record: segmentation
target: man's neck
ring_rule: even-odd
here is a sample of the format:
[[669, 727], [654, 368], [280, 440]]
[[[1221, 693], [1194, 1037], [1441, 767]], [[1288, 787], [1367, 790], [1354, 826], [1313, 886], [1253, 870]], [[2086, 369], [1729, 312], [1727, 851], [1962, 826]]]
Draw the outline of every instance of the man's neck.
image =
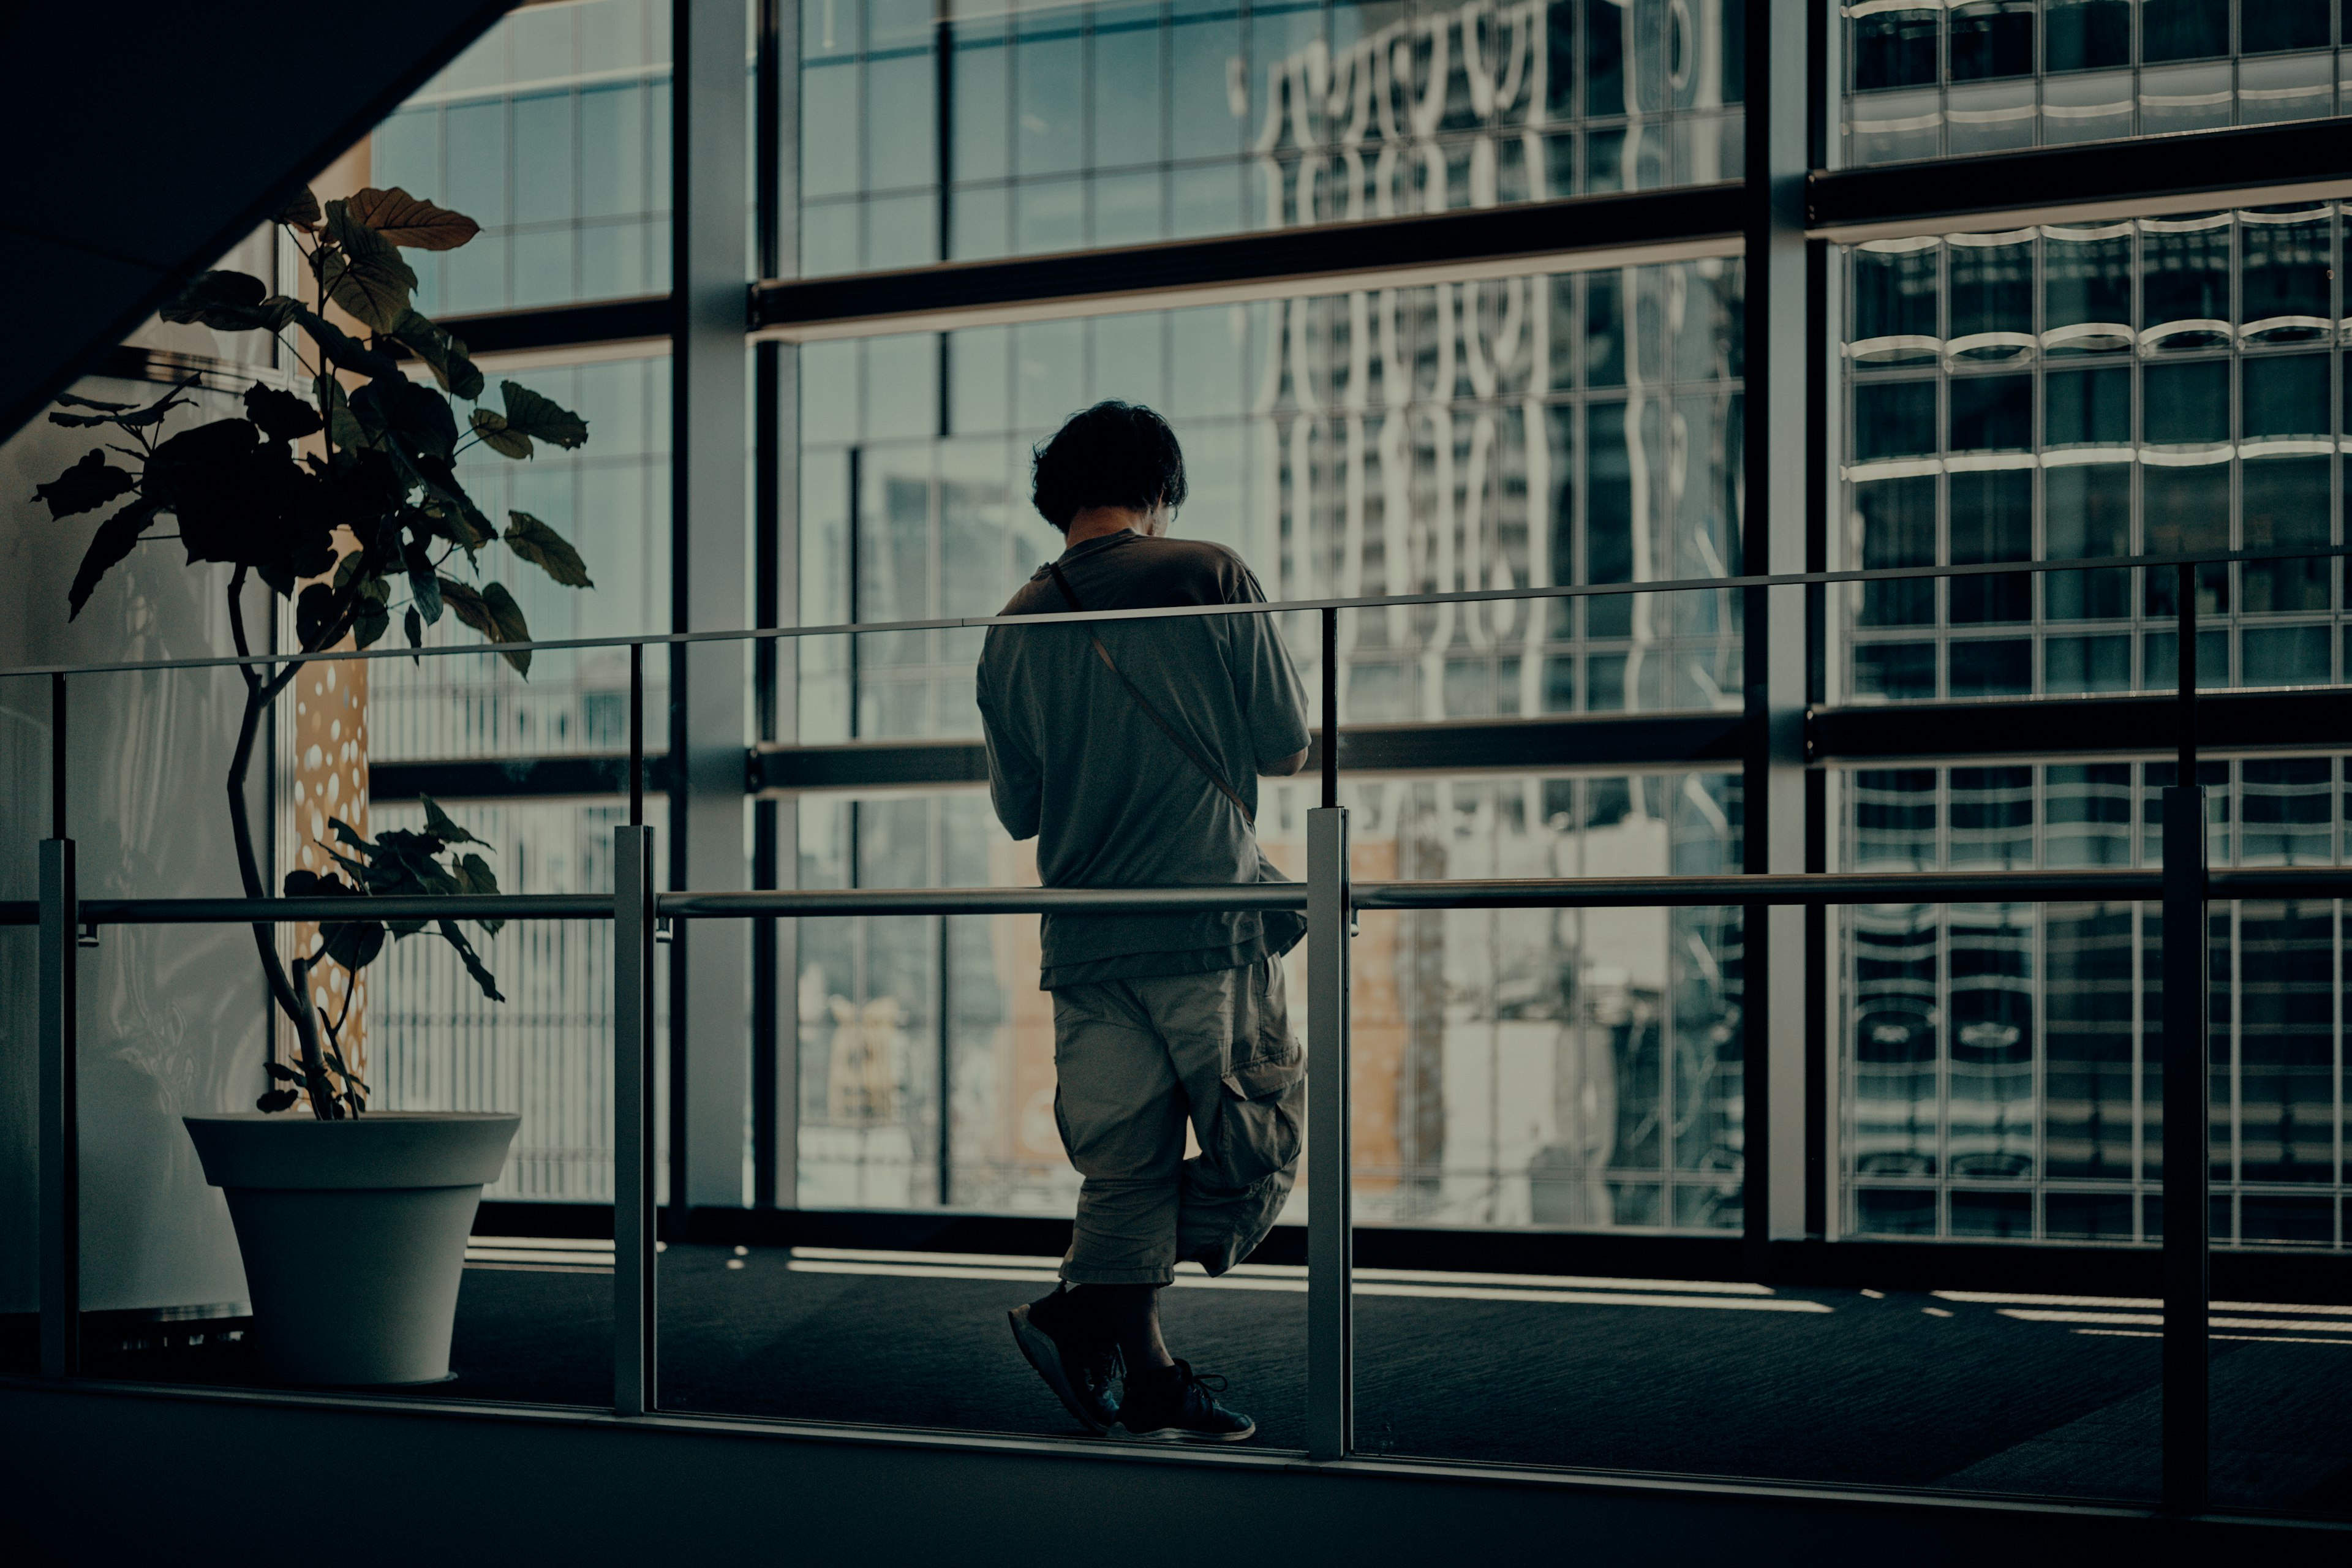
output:
[[1150, 513], [1131, 509], [1110, 507], [1094, 507], [1081, 510], [1073, 518], [1066, 535], [1066, 546], [1070, 547], [1124, 531], [1130, 531], [1141, 536], [1150, 534]]

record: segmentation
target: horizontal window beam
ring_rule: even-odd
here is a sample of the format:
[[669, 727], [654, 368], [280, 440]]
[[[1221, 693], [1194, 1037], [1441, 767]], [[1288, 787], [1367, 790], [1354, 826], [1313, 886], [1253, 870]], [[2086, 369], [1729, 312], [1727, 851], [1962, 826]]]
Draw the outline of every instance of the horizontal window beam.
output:
[[[629, 793], [628, 757], [622, 753], [409, 762], [371, 762], [369, 768], [370, 798], [376, 802], [408, 801], [429, 795], [437, 800], [620, 796]], [[652, 754], [645, 758], [645, 787], [650, 792], [664, 792], [670, 786], [666, 757]]]
[[[1708, 712], [1574, 716], [1351, 726], [1341, 732], [1342, 773], [1380, 776], [1509, 773], [1580, 773], [1733, 765], [1740, 756], [1741, 714]], [[2177, 699], [2167, 693], [2124, 697], [1996, 700], [1824, 709], [1809, 715], [1809, 757], [1824, 764], [1986, 760], [2022, 756], [2168, 756], [2177, 746]], [[758, 746], [746, 753], [746, 788], [753, 794], [940, 789], [985, 784], [986, 749], [978, 740]], [[602, 797], [627, 793], [625, 754], [591, 754], [373, 763], [370, 767], [370, 796], [378, 801]], [[2197, 702], [2199, 745], [2216, 752], [2352, 750], [2352, 688], [2202, 695]], [[646, 786], [656, 793], [669, 787], [666, 758], [646, 757]], [[1307, 773], [1320, 767], [1320, 736], [1311, 743]]]
[[753, 290], [753, 327], [764, 336], [809, 341], [1218, 302], [1567, 270], [1738, 252], [1742, 230], [1739, 185], [1720, 184], [1682, 189], [1608, 195], [1477, 210], [1325, 225], [1118, 248], [940, 265], [884, 273], [760, 283]]
[[[672, 296], [656, 295], [588, 303], [436, 318], [439, 324], [461, 339], [473, 357], [666, 339], [672, 335], [675, 314]], [[408, 358], [407, 352], [395, 344], [386, 344], [391, 353]]]
[[[1809, 759], [1827, 763], [1961, 762], [2027, 757], [2171, 757], [2179, 744], [2178, 699], [2168, 694], [2126, 697], [1982, 700], [1827, 709], [1808, 715]], [[2307, 690], [2200, 694], [2195, 704], [2199, 748], [2219, 752], [2352, 750], [2352, 688]]]
[[2003, 232], [2039, 224], [2103, 222], [2129, 216], [2284, 204], [2352, 195], [2352, 119], [2337, 119], [1812, 173], [1807, 180], [1807, 225], [1811, 236], [1845, 243], [1955, 232]]

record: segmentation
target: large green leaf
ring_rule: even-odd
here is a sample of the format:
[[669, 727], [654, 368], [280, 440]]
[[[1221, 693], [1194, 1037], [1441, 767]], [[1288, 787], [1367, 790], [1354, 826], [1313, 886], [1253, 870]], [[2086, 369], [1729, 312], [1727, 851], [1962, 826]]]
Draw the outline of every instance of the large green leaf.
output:
[[94, 448], [48, 484], [37, 486], [34, 499], [47, 502], [53, 520], [91, 510], [134, 489], [137, 481], [129, 471], [109, 464], [103, 448]]
[[141, 496], [100, 525], [86, 552], [68, 591], [69, 618], [76, 617], [88, 602], [97, 584], [112, 566], [127, 557], [143, 531], [152, 524], [162, 507], [159, 500]]
[[589, 437], [586, 420], [519, 384], [508, 381], [500, 384], [507, 427], [516, 432], [570, 450], [583, 445]]
[[457, 952], [466, 969], [488, 999], [501, 1002], [506, 1000], [498, 988], [493, 975], [484, 965], [474, 949], [462, 934], [455, 921], [444, 919], [436, 922], [440, 933]]
[[[467, 843], [482, 845], [486, 847], [494, 847], [455, 822], [431, 796], [420, 793], [419, 799], [425, 816], [425, 832], [449, 844]], [[494, 878], [488, 890], [494, 893], [496, 889]], [[457, 879], [462, 886], [467, 879], [460, 873]]]
[[52, 412], [48, 416], [50, 423], [68, 427], [110, 426], [128, 430], [157, 426], [173, 410], [194, 405], [180, 394], [199, 382], [200, 377], [193, 374], [172, 385], [159, 399], [145, 407], [127, 412], [131, 405], [101, 405], [63, 395], [57, 401], [92, 406], [107, 406], [113, 411], [86, 416]]
[[533, 446], [529, 437], [509, 429], [503, 416], [488, 408], [475, 407], [470, 414], [470, 426], [485, 445], [501, 455], [513, 459], [529, 459], [533, 454]]
[[433, 520], [440, 534], [466, 550], [469, 558], [496, 537], [496, 527], [473, 501], [455, 476], [454, 467], [448, 459], [431, 455], [413, 458], [412, 467], [427, 495], [422, 513]]
[[462, 343], [436, 324], [411, 308], [390, 334], [412, 351], [430, 367], [440, 384], [454, 395], [470, 401], [480, 396], [485, 385], [483, 374], [466, 354]]
[[[321, 922], [320, 930], [323, 955], [355, 975], [381, 952], [386, 936], [383, 924], [371, 921]], [[288, 898], [357, 898], [361, 889], [331, 873], [323, 875], [299, 869], [288, 872], [283, 887]]]
[[517, 555], [537, 565], [560, 584], [582, 588], [594, 586], [577, 551], [560, 533], [531, 514], [517, 510], [509, 512], [509, 525], [502, 538]]
[[444, 611], [440, 585], [427, 550], [424, 545], [412, 542], [404, 547], [404, 559], [411, 592], [412, 616], [418, 617], [421, 625], [436, 625]]
[[317, 410], [308, 402], [292, 394], [257, 384], [247, 389], [244, 400], [248, 418], [273, 440], [294, 440], [319, 432], [324, 425]]
[[313, 583], [302, 590], [296, 605], [296, 630], [299, 646], [304, 649], [315, 651], [327, 646], [329, 636], [339, 617], [339, 596], [335, 589], [325, 584]]
[[331, 371], [315, 378], [313, 385], [319, 405], [324, 412], [326, 435], [332, 447], [340, 452], [381, 446], [381, 440], [365, 430], [352, 411], [348, 395]]
[[457, 437], [454, 416], [446, 400], [434, 390], [407, 380], [404, 375], [375, 379], [351, 395], [352, 407], [363, 429], [387, 435], [396, 448], [408, 458], [435, 458], [446, 460], [453, 457]]
[[[494, 872], [479, 856], [469, 853], [451, 858], [450, 868], [462, 890], [468, 895], [496, 896], [499, 890]], [[498, 919], [478, 919], [476, 923], [488, 935], [495, 937], [506, 922]]]
[[367, 347], [339, 327], [306, 308], [297, 306], [291, 316], [310, 335], [323, 355], [342, 369], [371, 379], [402, 375], [400, 365], [391, 355]]
[[320, 470], [297, 462], [284, 444], [266, 441], [258, 428], [247, 419], [231, 417], [185, 430], [157, 445], [149, 457], [142, 489], [178, 517], [181, 543], [188, 560], [228, 563], [256, 568], [275, 589], [331, 570], [335, 561], [329, 493]]
[[176, 324], [195, 323], [227, 331], [282, 330], [299, 307], [291, 300], [268, 294], [261, 279], [235, 270], [216, 269], [196, 274], [175, 299], [159, 309], [162, 321]]
[[321, 219], [321, 209], [315, 193], [306, 185], [297, 196], [290, 199], [275, 216], [275, 222], [314, 230]]
[[360, 322], [380, 332], [392, 332], [408, 312], [417, 279], [392, 242], [350, 213], [347, 202], [336, 201], [326, 204], [326, 232], [334, 244], [321, 247], [313, 256], [313, 268], [325, 295]]
[[[530, 641], [530, 632], [520, 609], [503, 584], [493, 581], [478, 591], [463, 582], [443, 575], [439, 581], [445, 605], [465, 624], [496, 645]], [[519, 673], [528, 677], [531, 660], [530, 649], [506, 650], [501, 654]]]
[[397, 247], [432, 250], [452, 249], [465, 245], [479, 232], [474, 219], [414, 196], [399, 186], [385, 190], [372, 187], [359, 191], [348, 199], [347, 209], [351, 216]]

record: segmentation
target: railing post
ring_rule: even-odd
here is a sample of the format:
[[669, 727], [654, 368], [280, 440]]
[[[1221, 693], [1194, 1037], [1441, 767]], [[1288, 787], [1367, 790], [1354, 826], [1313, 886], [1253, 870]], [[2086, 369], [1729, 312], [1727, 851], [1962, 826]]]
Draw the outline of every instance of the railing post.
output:
[[1352, 1446], [1352, 1226], [1350, 1170], [1349, 1011], [1350, 911], [1347, 811], [1332, 805], [1309, 810], [1307, 855], [1308, 1036], [1312, 1054], [1307, 1079], [1308, 1253], [1307, 1431], [1311, 1460], [1344, 1458]]
[[41, 841], [39, 859], [39, 1094], [40, 1284], [39, 1367], [44, 1376], [66, 1378], [80, 1371], [77, 1007], [78, 905], [73, 840], [58, 837]]
[[2196, 779], [2197, 599], [2194, 566], [2185, 563], [2177, 568], [2177, 653], [2178, 751], [2176, 784], [2163, 794], [2163, 1222], [2162, 1462], [2164, 1502], [2175, 1510], [2200, 1510], [2207, 1500], [2210, 1433], [2209, 1384], [2210, 978], [2205, 801]]
[[2162, 973], [2163, 1107], [2162, 1244], [2164, 1289], [2162, 1410], [2163, 1496], [2168, 1508], [2199, 1510], [2206, 1501], [2209, 1439], [2208, 1337], [2209, 1282], [2208, 942], [2204, 790], [2189, 784], [2163, 791], [2164, 878]]
[[651, 971], [653, 954], [652, 829], [634, 825], [614, 828], [614, 1410], [621, 1415], [642, 1415], [657, 1408], [656, 1353], [657, 1289], [655, 1243]]

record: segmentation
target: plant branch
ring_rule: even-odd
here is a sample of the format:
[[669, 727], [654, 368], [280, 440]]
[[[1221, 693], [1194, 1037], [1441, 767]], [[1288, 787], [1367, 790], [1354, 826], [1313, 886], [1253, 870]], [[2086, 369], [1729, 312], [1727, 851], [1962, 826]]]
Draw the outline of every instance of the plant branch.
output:
[[[268, 896], [255, 846], [247, 782], [264, 713], [286, 680], [266, 683], [254, 666], [239, 665], [247, 679], [247, 697], [226, 783], [233, 842], [244, 896], [257, 900]], [[277, 1006], [294, 1026], [306, 1081], [313, 1085], [313, 1112], [323, 1120], [332, 1119], [332, 1101], [322, 1099], [324, 1081], [316, 1016], [303, 987], [310, 965], [299, 960], [290, 976], [277, 947], [273, 926], [265, 921], [251, 926], [267, 985]], [[248, 572], [242, 564], [234, 571], [228, 588], [228, 612], [235, 645], [241, 658], [251, 657], [241, 597]]]

